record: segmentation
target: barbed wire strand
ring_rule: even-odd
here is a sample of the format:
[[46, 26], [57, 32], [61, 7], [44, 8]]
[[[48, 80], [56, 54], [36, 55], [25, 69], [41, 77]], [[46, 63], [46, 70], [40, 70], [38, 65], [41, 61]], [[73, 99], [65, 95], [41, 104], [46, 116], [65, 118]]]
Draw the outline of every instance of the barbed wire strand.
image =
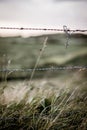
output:
[[[51, 31], [64, 32], [64, 29], [52, 28], [34, 28], [20, 27], [2, 27], [1, 25], [0, 29], [7, 30], [31, 30], [35, 31], [33, 30], [38, 31]], [[79, 32], [87, 32], [87, 29], [69, 29], [66, 31]]]
[[[58, 70], [87, 70], [87, 66], [70, 66], [66, 67], [68, 66], [65, 66], [61, 67], [63, 66], [57, 67], [51, 66], [53, 67], [47, 67], [41, 68], [43, 67], [39, 68], [36, 68], [35, 71], [50, 71], [55, 70], [53, 71]], [[23, 69], [24, 68], [20, 69], [0, 69], [0, 72], [32, 72], [33, 70], [33, 68]]]

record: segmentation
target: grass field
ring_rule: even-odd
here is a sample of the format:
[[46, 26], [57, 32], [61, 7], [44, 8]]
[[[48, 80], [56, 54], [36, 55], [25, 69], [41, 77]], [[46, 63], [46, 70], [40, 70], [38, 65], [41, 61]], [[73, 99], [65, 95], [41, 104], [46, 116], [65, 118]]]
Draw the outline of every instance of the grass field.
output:
[[[32, 73], [19, 72], [9, 73], [11, 74], [5, 73], [0, 73], [0, 130], [86, 130], [87, 128], [87, 69], [82, 69], [78, 70], [72, 70], [50, 71], [34, 72], [34, 74], [31, 78]], [[43, 43], [45, 38], [48, 37], [47, 43], [37, 65], [37, 67], [43, 67], [66, 66], [87, 66], [87, 35], [79, 34], [73, 34], [70, 39], [68, 48], [66, 49], [65, 45], [66, 41], [66, 36], [63, 34], [52, 34], [50, 35], [46, 35], [34, 37], [27, 38], [19, 37], [0, 37], [0, 69], [6, 68], [11, 69], [18, 68], [16, 69], [25, 68], [32, 68], [34, 67], [39, 56], [43, 48]]]

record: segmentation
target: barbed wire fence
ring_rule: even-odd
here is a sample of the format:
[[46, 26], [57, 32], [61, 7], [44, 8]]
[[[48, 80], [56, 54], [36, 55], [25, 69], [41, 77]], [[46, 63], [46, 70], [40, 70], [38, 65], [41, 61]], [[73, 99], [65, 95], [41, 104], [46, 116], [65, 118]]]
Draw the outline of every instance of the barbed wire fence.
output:
[[1, 27], [0, 25], [0, 29], [7, 30], [29, 30], [42, 31], [53, 31], [60, 32], [64, 32], [65, 27], [67, 31], [70, 32], [74, 33], [75, 32], [87, 32], [87, 29], [68, 29], [66, 25], [65, 26], [64, 24], [63, 29], [61, 29], [55, 28], [57, 29], [51, 28], [32, 28], [18, 27]]
[[[0, 69], [0, 72], [6, 72], [10, 73], [17, 72], [33, 72], [33, 70], [36, 71], [51, 71], [66, 70], [81, 70], [82, 71], [87, 70], [87, 66], [52, 66], [50, 67], [43, 67], [37, 68], [39, 67], [35, 68], [30, 68], [26, 69], [24, 68], [20, 69], [14, 68], [16, 69], [7, 69], [9, 68]], [[71, 34], [74, 33], [83, 32], [87, 32], [87, 29], [68, 29], [66, 25], [65, 26], [64, 24], [63, 29], [61, 29], [55, 28], [57, 29], [49, 28], [32, 28], [18, 27], [1, 27], [0, 25], [0, 30], [28, 30], [43, 31], [49, 31], [60, 32], [64, 32], [66, 35], [67, 40], [65, 46], [66, 44], [66, 49], [69, 45], [69, 39]]]

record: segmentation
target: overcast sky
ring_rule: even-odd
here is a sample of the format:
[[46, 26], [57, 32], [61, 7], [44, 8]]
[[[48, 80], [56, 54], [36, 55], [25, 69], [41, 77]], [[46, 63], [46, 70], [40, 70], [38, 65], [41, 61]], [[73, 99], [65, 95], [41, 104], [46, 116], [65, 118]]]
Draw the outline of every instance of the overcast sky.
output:
[[[62, 25], [66, 25], [70, 28], [77, 29], [87, 29], [87, 0], [0, 0], [0, 26], [8, 26], [25, 27], [39, 27], [56, 28], [61, 28], [64, 26]], [[26, 32], [28, 31], [6, 31], [0, 30], [0, 35], [17, 35], [15, 34], [21, 35], [26, 35], [39, 34], [43, 33], [42, 31], [38, 32], [34, 31]]]

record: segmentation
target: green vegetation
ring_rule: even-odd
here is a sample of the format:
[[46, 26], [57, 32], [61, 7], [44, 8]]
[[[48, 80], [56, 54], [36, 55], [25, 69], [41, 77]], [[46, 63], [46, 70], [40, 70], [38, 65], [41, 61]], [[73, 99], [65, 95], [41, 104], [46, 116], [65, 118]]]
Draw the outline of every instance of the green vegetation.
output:
[[[11, 69], [14, 68], [18, 68], [16, 69], [23, 68], [33, 68], [35, 64], [41, 48], [42, 48], [43, 42], [46, 36], [48, 36], [47, 48], [46, 48], [44, 53], [38, 65], [38, 67], [40, 66], [42, 67], [47, 66], [49, 67], [54, 65], [58, 66], [71, 65], [87, 65], [87, 59], [86, 61], [87, 51], [87, 35], [77, 34], [71, 35], [71, 37], [69, 41], [69, 46], [66, 50], [65, 46], [66, 40], [66, 36], [63, 34], [55, 34], [53, 35], [46, 35], [35, 37], [26, 38], [18, 37], [12, 37], [0, 38], [0, 68], [7, 68], [7, 67]], [[27, 75], [30, 76], [30, 74], [24, 73], [12, 73], [12, 74], [7, 77], [10, 78], [20, 78], [27, 77]], [[38, 76], [38, 73], [35, 77], [43, 75], [43, 74], [40, 73]], [[10, 65], [8, 65], [8, 61], [10, 61]]]
[[[59, 90], [61, 91], [57, 94], [59, 95], [50, 95], [50, 97], [49, 98], [45, 97], [45, 98], [37, 96], [29, 103], [25, 103], [27, 102], [23, 99], [18, 103], [13, 103], [9, 105], [3, 104], [5, 105], [0, 105], [0, 130], [21, 130], [19, 129], [28, 130], [67, 130], [67, 129], [72, 130], [86, 130], [87, 128], [87, 91], [83, 91], [83, 88], [80, 88], [80, 91], [79, 89], [75, 90], [76, 89], [69, 90], [67, 93], [67, 88], [65, 92], [65, 90]], [[86, 85], [84, 88], [87, 90]]]
[[[81, 69], [79, 70], [72, 70], [50, 71], [34, 72], [33, 74], [29, 73], [21, 72], [9, 73], [0, 73], [0, 78], [2, 82], [0, 82], [0, 130], [86, 130], [87, 128], [87, 69]], [[87, 66], [87, 35], [77, 34], [71, 35], [71, 39], [69, 41], [69, 46], [67, 49], [65, 48], [66, 38], [64, 34], [54, 34], [50, 35], [26, 38], [18, 37], [12, 37], [0, 38], [0, 69], [7, 68], [31, 68], [35, 67], [36, 61], [38, 63], [36, 67], [43, 67], [64, 66], [72, 66], [76, 65], [81, 66]], [[48, 37], [47, 46], [44, 50], [42, 54], [41, 53], [43, 46], [43, 44], [45, 37]], [[37, 60], [39, 56], [41, 59]], [[8, 80], [12, 78], [12, 81]]]

